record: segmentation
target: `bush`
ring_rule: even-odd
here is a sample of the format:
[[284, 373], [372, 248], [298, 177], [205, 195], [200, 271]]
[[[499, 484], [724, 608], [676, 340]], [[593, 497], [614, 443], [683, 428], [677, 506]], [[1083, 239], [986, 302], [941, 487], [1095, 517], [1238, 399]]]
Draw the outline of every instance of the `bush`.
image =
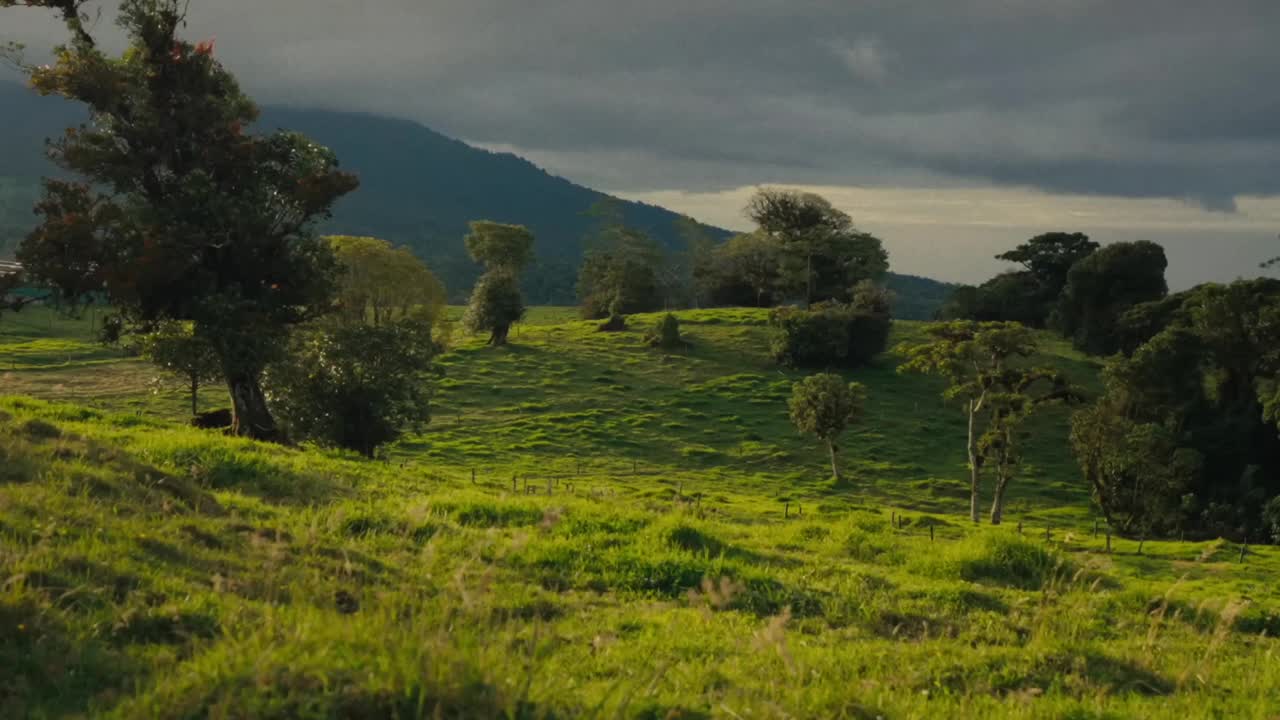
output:
[[886, 349], [891, 322], [889, 313], [878, 308], [864, 308], [854, 304], [820, 303], [807, 310], [789, 307], [775, 309], [770, 315], [769, 324], [773, 331], [770, 341], [770, 353], [777, 363], [790, 367], [855, 367], [867, 364]]
[[667, 350], [675, 350], [684, 348], [687, 344], [682, 338], [680, 333], [679, 322], [675, 315], [667, 313], [655, 327], [646, 333], [645, 340], [649, 346], [656, 347]]
[[266, 379], [271, 401], [290, 435], [322, 445], [350, 449], [371, 458], [378, 447], [399, 438], [403, 432], [421, 427], [429, 420], [430, 382], [430, 362], [435, 352], [430, 323], [414, 319], [376, 326], [366, 325], [344, 325], [314, 329], [295, 338], [288, 360], [274, 366]]

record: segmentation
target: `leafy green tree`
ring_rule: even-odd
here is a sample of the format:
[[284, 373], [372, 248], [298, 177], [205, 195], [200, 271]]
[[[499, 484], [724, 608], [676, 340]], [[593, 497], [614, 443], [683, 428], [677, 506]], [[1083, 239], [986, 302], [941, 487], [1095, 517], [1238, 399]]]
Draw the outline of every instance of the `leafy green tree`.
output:
[[745, 214], [758, 224], [760, 230], [778, 243], [784, 260], [784, 277], [789, 286], [804, 296], [806, 306], [823, 299], [847, 300], [850, 289], [862, 280], [878, 279], [888, 270], [888, 258], [879, 239], [855, 229], [849, 216], [833, 207], [824, 197], [811, 193], [766, 188], [757, 192], [748, 203]]
[[17, 270], [8, 271], [0, 270], [0, 318], [7, 311], [15, 312], [20, 310], [33, 299], [16, 296], [14, 292], [23, 286], [25, 279], [23, 273]]
[[947, 400], [958, 399], [962, 401], [967, 420], [967, 436], [966, 449], [970, 474], [970, 519], [975, 523], [980, 522], [979, 503], [982, 470], [989, 452], [984, 452], [984, 437], [991, 407], [1001, 401], [1002, 382], [1015, 369], [1018, 362], [1033, 355], [1036, 349], [1034, 333], [1018, 323], [978, 323], [970, 321], [952, 321], [928, 326], [925, 331], [932, 339], [926, 343], [903, 343], [895, 351], [906, 359], [898, 368], [898, 372], [918, 372], [942, 376], [949, 382], [943, 395]]
[[1188, 497], [1196, 475], [1202, 470], [1203, 458], [1193, 450], [1179, 446], [1176, 434], [1159, 423], [1140, 423], [1128, 418], [1112, 396], [1072, 415], [1070, 441], [1095, 504], [1107, 520], [1122, 535], [1148, 537], [1180, 529], [1186, 519]]
[[702, 224], [687, 216], [681, 216], [676, 222], [677, 231], [685, 245], [681, 266], [687, 276], [688, 296], [693, 307], [699, 308], [712, 302], [712, 295], [716, 282], [716, 259], [715, 255], [716, 241]]
[[490, 271], [481, 276], [474, 287], [468, 307], [464, 316], [464, 326], [473, 333], [489, 332], [489, 345], [501, 346], [506, 344], [511, 325], [523, 318], [526, 311], [518, 283], [514, 275], [503, 271]]
[[387, 241], [368, 237], [332, 236], [327, 238], [342, 269], [339, 279], [337, 300], [339, 316], [350, 322], [370, 322], [375, 325], [391, 322], [416, 314], [426, 321], [437, 325], [443, 320], [447, 299], [445, 287], [429, 268], [406, 248], [395, 248]]
[[468, 252], [474, 261], [482, 265], [488, 272], [501, 271], [517, 276], [533, 261], [534, 235], [524, 226], [504, 224], [484, 220], [470, 223], [470, 232], [464, 240]]
[[[1084, 433], [1072, 445], [1100, 507], [1109, 508], [1139, 532], [1165, 534], [1184, 529], [1205, 536], [1250, 537], [1260, 529], [1259, 507], [1280, 492], [1280, 438], [1268, 413], [1280, 364], [1280, 280], [1258, 279], [1225, 285], [1207, 284], [1146, 307], [1144, 334], [1151, 335], [1127, 356], [1114, 357], [1105, 370], [1106, 390], [1094, 414], [1124, 424], [1123, 431]], [[1151, 468], [1178, 469], [1174, 476], [1155, 475]], [[1094, 416], [1077, 414], [1078, 422], [1099, 422]], [[1138, 440], [1121, 442], [1135, 433]], [[1126, 514], [1140, 519], [1126, 521]]]
[[588, 250], [579, 274], [578, 292], [584, 317], [592, 319], [657, 310], [663, 305], [658, 272], [663, 262], [662, 251], [648, 235], [638, 230], [621, 226], [613, 226], [603, 229], [596, 237], [594, 246]]
[[234, 432], [268, 440], [279, 436], [260, 383], [264, 368], [284, 351], [289, 329], [330, 308], [337, 266], [329, 247], [314, 234], [315, 223], [328, 217], [335, 200], [357, 187], [355, 177], [338, 171], [334, 155], [300, 135], [283, 131], [261, 136], [246, 132], [259, 113], [228, 71], [214, 57], [212, 42], [193, 44], [178, 37], [187, 4], [181, 0], [121, 0], [118, 17], [129, 43], [121, 57], [109, 57], [93, 36], [83, 0], [0, 0], [0, 6], [26, 5], [48, 8], [62, 19], [71, 37], [68, 45], [56, 48], [52, 65], [26, 68], [33, 88], [45, 95], [59, 95], [88, 107], [90, 122], [49, 143], [50, 158], [69, 174], [85, 181], [49, 180], [39, 210], [43, 223], [23, 243], [18, 256], [36, 281], [56, 286], [70, 296], [101, 289], [126, 322], [140, 328], [168, 320], [193, 322], [196, 335], [207, 339], [221, 362], [232, 400]]
[[222, 364], [213, 347], [207, 339], [196, 334], [188, 323], [169, 321], [161, 324], [155, 331], [143, 335], [139, 345], [142, 356], [163, 369], [182, 379], [189, 389], [192, 417], [198, 416], [198, 392], [203, 385], [222, 381]]
[[711, 278], [712, 286], [710, 291], [711, 301], [718, 305], [766, 307], [773, 304], [782, 285], [781, 248], [777, 241], [766, 233], [758, 231], [737, 235], [713, 250], [714, 271]]
[[839, 482], [841, 477], [837, 459], [837, 441], [849, 425], [859, 422], [863, 418], [866, 394], [864, 386], [858, 383], [846, 383], [839, 375], [824, 373], [809, 376], [794, 384], [792, 394], [788, 404], [792, 423], [798, 431], [815, 436], [828, 447], [834, 481]]
[[1059, 300], [1055, 322], [1065, 337], [1070, 338], [1077, 349], [1096, 355], [1107, 355], [1117, 352], [1121, 346], [1119, 326], [1121, 316], [1136, 305], [1165, 298], [1168, 289], [1164, 274], [1168, 263], [1162, 246], [1146, 241], [1108, 245], [1077, 262], [1069, 271], [1066, 285]]
[[1019, 470], [1022, 460], [1022, 427], [1029, 418], [1042, 408], [1052, 404], [1081, 401], [1084, 395], [1061, 372], [1047, 368], [1025, 368], [1009, 366], [1004, 372], [993, 377], [992, 392], [987, 396], [988, 425], [979, 442], [979, 453], [982, 458], [982, 464], [993, 468], [996, 478], [990, 515], [991, 525], [1002, 524], [1007, 489]]
[[353, 450], [367, 457], [373, 457], [378, 448], [401, 437], [406, 432], [418, 430], [429, 421], [432, 386], [431, 362], [435, 351], [430, 324], [419, 317], [410, 317], [374, 324], [360, 323], [322, 322], [295, 334], [286, 357], [272, 366], [268, 376], [272, 402], [290, 436], [322, 445]]

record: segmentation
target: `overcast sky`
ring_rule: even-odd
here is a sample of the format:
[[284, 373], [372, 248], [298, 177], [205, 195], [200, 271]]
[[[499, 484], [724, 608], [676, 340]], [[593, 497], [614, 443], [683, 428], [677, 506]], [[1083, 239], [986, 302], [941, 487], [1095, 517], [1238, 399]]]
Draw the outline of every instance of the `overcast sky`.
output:
[[[863, 227], [886, 238], [896, 269], [953, 280], [976, 281], [1001, 267], [990, 255], [1042, 230], [1084, 230], [1100, 240], [1153, 239], [1169, 247], [1174, 285], [1255, 274], [1258, 261], [1280, 252], [1280, 61], [1279, 0], [644, 0], [192, 0], [188, 34], [192, 39], [217, 38], [217, 53], [261, 102], [368, 111], [410, 118], [479, 145], [516, 152], [576, 182], [694, 214], [705, 221], [740, 229], [743, 201], [753, 185], [803, 185], [825, 192]], [[11, 10], [0, 13], [0, 38], [46, 47], [60, 32], [40, 11]]]

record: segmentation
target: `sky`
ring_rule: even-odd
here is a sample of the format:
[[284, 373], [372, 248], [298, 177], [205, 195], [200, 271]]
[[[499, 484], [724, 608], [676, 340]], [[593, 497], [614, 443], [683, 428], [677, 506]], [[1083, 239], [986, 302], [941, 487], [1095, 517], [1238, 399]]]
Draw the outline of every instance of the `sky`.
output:
[[[895, 270], [957, 281], [977, 282], [1004, 267], [991, 256], [1035, 234], [1052, 230], [1085, 231], [1101, 242], [1150, 238], [1167, 246], [1173, 286], [1256, 274], [1258, 262], [1280, 252], [1280, 42], [1280, 2], [1270, 0], [645, 0], [190, 0], [189, 38], [216, 38], [218, 55], [261, 103], [381, 113], [408, 118], [481, 146], [514, 152], [578, 183], [671, 208], [732, 229], [747, 228], [741, 209], [754, 186], [797, 186], [823, 193], [866, 230], [885, 238]], [[13, 8], [0, 14], [0, 37], [42, 49], [63, 36], [43, 12]], [[111, 20], [104, 15], [96, 30], [111, 42]]]

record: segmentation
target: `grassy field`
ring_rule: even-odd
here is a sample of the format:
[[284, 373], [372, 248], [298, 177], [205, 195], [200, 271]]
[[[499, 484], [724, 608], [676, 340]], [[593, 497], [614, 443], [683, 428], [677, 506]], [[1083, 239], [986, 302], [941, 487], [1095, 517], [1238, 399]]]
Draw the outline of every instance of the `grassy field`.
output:
[[[842, 443], [849, 482], [832, 486], [820, 447], [789, 429], [784, 402], [796, 373], [778, 371], [765, 357], [764, 312], [747, 310], [680, 312], [690, 351], [671, 355], [643, 347], [641, 333], [657, 316], [631, 318], [633, 332], [605, 335], [561, 309], [538, 309], [502, 350], [456, 334], [429, 431], [397, 445], [378, 463], [324, 451], [265, 446], [188, 429], [180, 391], [148, 392], [152, 369], [92, 344], [88, 320], [67, 324], [36, 313], [0, 319], [0, 394], [37, 396], [0, 401], [0, 717], [110, 716], [123, 717], [1077, 718], [1274, 718], [1280, 711], [1279, 552], [1224, 543], [1137, 543], [1094, 535], [1088, 498], [1064, 444], [1065, 410], [1044, 416], [1032, 429], [1028, 468], [1014, 488], [1007, 527], [973, 529], [966, 520], [962, 418], [932, 379], [895, 374], [893, 358], [850, 375], [870, 388], [868, 421]], [[1045, 360], [1096, 386], [1096, 366], [1046, 337]], [[899, 323], [894, 341], [918, 335], [919, 325]]]

